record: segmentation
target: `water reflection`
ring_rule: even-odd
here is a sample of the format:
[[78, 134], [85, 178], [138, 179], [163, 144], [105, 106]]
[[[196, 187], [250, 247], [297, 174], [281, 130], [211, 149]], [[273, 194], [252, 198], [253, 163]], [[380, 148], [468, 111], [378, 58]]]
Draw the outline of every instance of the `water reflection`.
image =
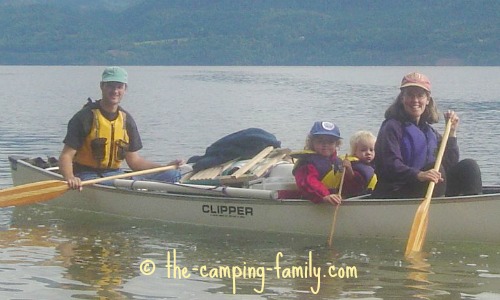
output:
[[[169, 224], [108, 216], [99, 214], [51, 208], [45, 206], [17, 207], [12, 213], [9, 229], [0, 232], [0, 259], [2, 263], [0, 273], [6, 274], [0, 286], [3, 295], [14, 298], [24, 292], [33, 293], [42, 286], [43, 292], [54, 295], [65, 295], [60, 299], [94, 297], [113, 299], [189, 298], [222, 299], [233, 296], [233, 286], [238, 299], [345, 299], [349, 298], [368, 299], [448, 299], [467, 294], [470, 299], [481, 299], [478, 294], [485, 291], [496, 291], [500, 277], [500, 255], [496, 247], [475, 244], [429, 243], [431, 251], [406, 263], [402, 262], [404, 241], [337, 238], [333, 248], [328, 247], [326, 239], [306, 236], [266, 234], [250, 231], [238, 231]], [[265, 278], [238, 278], [234, 281], [228, 276], [202, 276], [198, 270], [205, 265], [208, 271], [227, 266], [266, 268]], [[275, 269], [278, 252], [281, 269], [315, 267], [323, 276], [306, 275], [285, 277], [283, 272], [279, 278]], [[167, 253], [175, 251], [177, 267], [189, 269], [189, 278], [172, 278], [167, 276]], [[154, 275], [146, 276], [140, 273], [140, 263], [148, 258], [157, 264]], [[337, 270], [355, 267], [357, 276], [329, 276], [328, 272], [333, 266]]]
[[6, 207], [8, 208], [4, 208], [0, 209], [0, 232], [3, 231], [9, 230], [12, 220], [12, 216], [14, 209], [13, 207]]
[[429, 279], [429, 274], [434, 274], [431, 270], [431, 265], [426, 261], [427, 253], [423, 252], [419, 252], [414, 254], [406, 260], [411, 264], [407, 266], [408, 272], [408, 278], [410, 281], [407, 287], [417, 290], [417, 292], [413, 297], [420, 299], [431, 299], [432, 296], [445, 294], [448, 295], [449, 293], [441, 291], [436, 290], [436, 284], [432, 283]]
[[0, 290], [4, 298], [12, 299], [16, 298], [35, 299], [54, 298], [50, 290], [55, 289], [60, 290], [57, 294], [60, 299], [71, 298], [75, 291], [81, 291], [81, 295], [89, 295], [86, 286], [80, 282], [64, 276], [66, 268], [71, 264], [70, 259], [66, 254], [66, 249], [68, 245], [68, 240], [58, 237], [57, 226], [48, 226], [39, 224], [38, 226], [19, 226], [13, 220], [17, 217], [13, 215], [8, 229], [0, 231], [0, 260], [2, 264], [0, 271], [3, 275], [0, 285]]
[[[89, 213], [48, 208], [43, 206], [17, 208], [13, 215], [11, 226], [0, 238], [7, 256], [2, 257], [3, 262], [11, 261], [14, 270], [8, 270], [9, 274], [20, 272], [19, 259], [15, 259], [13, 253], [20, 253], [27, 264], [51, 268], [56, 274], [51, 275], [51, 282], [47, 288], [55, 293], [61, 290], [72, 291], [71, 297], [91, 295], [108, 299], [121, 299], [133, 295], [149, 299], [153, 297], [175, 297], [203, 295], [216, 299], [222, 295], [233, 295], [233, 291], [240, 297], [249, 299], [282, 295], [308, 295], [320, 299], [330, 299], [342, 294], [343, 288], [351, 283], [359, 284], [359, 278], [344, 279], [308, 275], [307, 271], [296, 276], [291, 276], [283, 271], [279, 276], [273, 268], [278, 260], [282, 271], [295, 267], [306, 270], [311, 266], [322, 270], [323, 275], [332, 264], [339, 268], [347, 266], [346, 260], [353, 260], [353, 255], [344, 255], [328, 248], [325, 241], [301, 236], [259, 234], [255, 232], [224, 230], [211, 231], [203, 228], [124, 219]], [[208, 271], [227, 266], [266, 268], [265, 278], [249, 278], [239, 277], [234, 281], [229, 275], [207, 277], [194, 270], [206, 265]], [[174, 279], [167, 276], [167, 253], [176, 250], [176, 262], [178, 266], [189, 270], [190, 278]], [[151, 259], [158, 266], [153, 276], [144, 276], [139, 271], [139, 265], [145, 259]], [[0, 284], [0, 288], [10, 285], [22, 284], [22, 280], [14, 279]], [[45, 268], [40, 271], [30, 270], [31, 277], [42, 279]], [[155, 289], [148, 289], [153, 283], [158, 285]]]
[[406, 286], [413, 291], [412, 296], [419, 299], [500, 299], [500, 293], [484, 293], [481, 291], [497, 291], [498, 284], [500, 278], [498, 265], [499, 253], [495, 245], [483, 245], [471, 243], [462, 243], [458, 244], [450, 243], [435, 243], [433, 244], [441, 249], [430, 247], [431, 252], [422, 252], [418, 255], [407, 259], [408, 264], [406, 267], [407, 279]]

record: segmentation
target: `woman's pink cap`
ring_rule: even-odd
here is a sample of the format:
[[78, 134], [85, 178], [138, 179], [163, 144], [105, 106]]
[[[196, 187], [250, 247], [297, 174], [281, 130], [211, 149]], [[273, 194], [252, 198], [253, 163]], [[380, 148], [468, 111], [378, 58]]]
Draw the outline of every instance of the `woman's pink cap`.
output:
[[424, 89], [429, 92], [431, 91], [431, 84], [427, 76], [424, 75], [416, 72], [412, 72], [404, 76], [401, 83], [401, 87], [399, 88], [402, 88], [410, 86], [415, 86], [420, 87]]

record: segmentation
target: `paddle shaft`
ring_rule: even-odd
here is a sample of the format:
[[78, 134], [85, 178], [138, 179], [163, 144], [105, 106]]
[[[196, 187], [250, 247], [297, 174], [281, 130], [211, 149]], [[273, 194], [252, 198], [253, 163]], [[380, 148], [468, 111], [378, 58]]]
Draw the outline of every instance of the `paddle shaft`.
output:
[[176, 169], [178, 167], [175, 165], [169, 165], [171, 166], [166, 166], [149, 169], [138, 171], [124, 173], [106, 177], [99, 178], [83, 181], [81, 184], [82, 186], [89, 185], [111, 180], [124, 178], [143, 175], [160, 172], [170, 170]]
[[[333, 242], [333, 238], [335, 227], [337, 215], [340, 204], [337, 204], [335, 209], [332, 221], [332, 227], [331, 225], [330, 235], [328, 241], [328, 246], [331, 247]], [[343, 173], [341, 179], [338, 195], [341, 196], [343, 186], [345, 175], [345, 169], [344, 167]]]
[[[427, 231], [428, 217], [428, 213], [435, 185], [435, 182], [430, 182], [424, 199], [417, 209], [411, 229], [405, 253], [405, 257], [409, 257], [413, 253], [421, 251]], [[434, 170], [439, 171], [444, 154], [451, 129], [451, 119], [449, 119], [446, 124], [445, 131], [443, 135], [434, 166]]]

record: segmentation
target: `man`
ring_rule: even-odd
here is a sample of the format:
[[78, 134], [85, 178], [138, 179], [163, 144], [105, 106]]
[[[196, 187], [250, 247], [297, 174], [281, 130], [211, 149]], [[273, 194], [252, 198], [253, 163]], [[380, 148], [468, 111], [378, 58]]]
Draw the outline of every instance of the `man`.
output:
[[[135, 171], [160, 167], [159, 164], [146, 160], [137, 153], [143, 147], [136, 124], [131, 115], [119, 105], [127, 90], [128, 74], [122, 67], [107, 67], [102, 74], [102, 79], [100, 86], [102, 93], [102, 99], [94, 102], [90, 101], [78, 112], [69, 121], [63, 149], [60, 155], [59, 161], [60, 171], [71, 189], [81, 189], [81, 181], [101, 177], [107, 177], [125, 172], [119, 168], [124, 159], [130, 168]], [[161, 181], [174, 182], [180, 178], [180, 173], [177, 169], [149, 176], [149, 179]], [[167, 165], [180, 165], [183, 160], [174, 160]]]

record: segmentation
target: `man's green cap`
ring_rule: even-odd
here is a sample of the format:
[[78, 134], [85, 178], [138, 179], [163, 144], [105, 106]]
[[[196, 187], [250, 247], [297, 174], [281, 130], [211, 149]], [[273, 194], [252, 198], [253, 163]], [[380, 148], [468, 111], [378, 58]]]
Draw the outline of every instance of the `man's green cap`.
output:
[[126, 84], [128, 80], [128, 75], [126, 71], [123, 68], [114, 66], [112, 67], [106, 67], [102, 74], [102, 82], [117, 82], [124, 83]]

